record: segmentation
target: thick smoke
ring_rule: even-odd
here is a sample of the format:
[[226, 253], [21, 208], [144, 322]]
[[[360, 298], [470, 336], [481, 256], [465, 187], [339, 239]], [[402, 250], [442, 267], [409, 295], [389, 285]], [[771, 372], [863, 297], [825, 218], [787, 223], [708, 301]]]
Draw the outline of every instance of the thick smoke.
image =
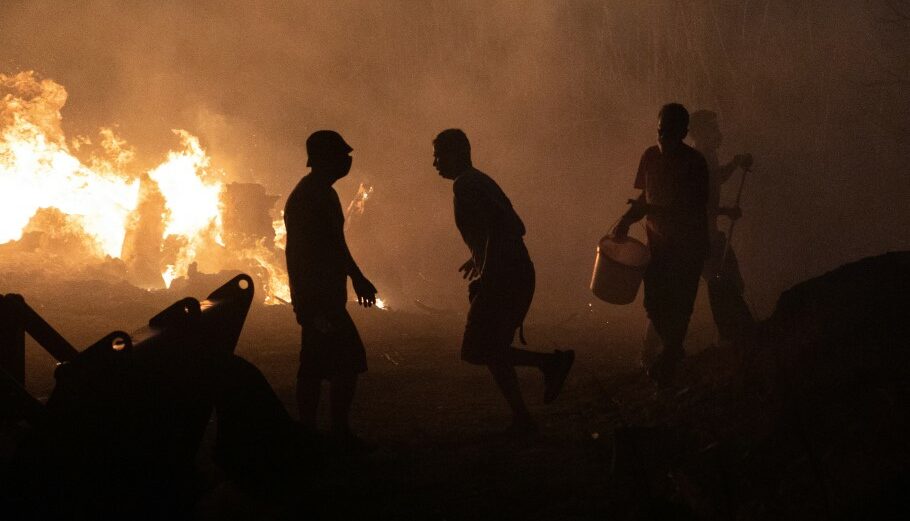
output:
[[445, 299], [464, 299], [455, 269], [467, 255], [452, 222], [450, 186], [433, 171], [431, 140], [441, 128], [462, 127], [472, 139], [476, 165], [499, 180], [528, 226], [528, 242], [540, 276], [536, 309], [580, 309], [592, 299], [586, 289], [596, 243], [624, 209], [640, 152], [654, 141], [657, 109], [668, 100], [717, 111], [725, 137], [722, 160], [744, 150], [756, 155], [755, 173], [749, 180], [735, 242], [748, 283], [747, 297], [762, 315], [767, 312], [781, 288], [860, 256], [910, 247], [910, 188], [904, 159], [908, 154], [907, 42], [909, 6], [899, 3], [744, 0], [684, 2], [461, 2], [379, 2], [152, 2], [3, 2], [0, 6], [0, 73], [31, 69], [65, 86], [69, 94], [62, 125], [70, 136], [113, 124], [152, 167], [176, 144], [171, 129], [182, 128], [200, 136], [214, 161], [237, 181], [261, 181], [272, 193], [285, 195], [306, 170], [303, 140], [318, 128], [337, 128], [355, 148], [353, 173], [337, 187], [343, 199], [352, 197], [361, 181], [376, 188], [362, 218], [349, 229], [350, 240], [366, 271], [405, 306], [416, 297], [439, 307], [456, 306]]

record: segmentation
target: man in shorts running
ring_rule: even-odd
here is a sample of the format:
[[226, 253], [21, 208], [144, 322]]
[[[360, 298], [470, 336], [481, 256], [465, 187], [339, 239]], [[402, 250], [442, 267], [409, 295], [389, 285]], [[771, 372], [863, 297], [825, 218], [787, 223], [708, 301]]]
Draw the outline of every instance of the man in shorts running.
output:
[[536, 352], [512, 347], [515, 333], [521, 326], [530, 306], [535, 286], [535, 271], [524, 242], [525, 227], [507, 197], [494, 180], [472, 166], [469, 140], [460, 129], [449, 129], [440, 133], [434, 141], [434, 165], [440, 176], [453, 181], [455, 221], [458, 228], [471, 253], [471, 258], [459, 268], [465, 278], [471, 281], [469, 287], [470, 308], [463, 339], [461, 357], [468, 363], [487, 366], [513, 412], [513, 421], [506, 434], [519, 436], [534, 433], [537, 428], [524, 402], [515, 370], [515, 366], [531, 366], [542, 370], [545, 381], [544, 403], [557, 399], [574, 360], [574, 351]]

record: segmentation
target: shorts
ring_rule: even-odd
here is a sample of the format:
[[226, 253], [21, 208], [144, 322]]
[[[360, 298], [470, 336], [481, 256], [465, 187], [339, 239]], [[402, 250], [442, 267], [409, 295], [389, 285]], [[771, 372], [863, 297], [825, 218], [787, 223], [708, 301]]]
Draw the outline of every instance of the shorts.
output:
[[501, 275], [495, 278], [475, 281], [474, 289], [462, 343], [461, 358], [468, 363], [485, 365], [504, 353], [511, 347], [516, 331], [522, 324], [530, 307], [535, 287], [535, 276], [533, 265], [515, 270], [507, 275]]
[[305, 322], [302, 327], [300, 363], [297, 378], [328, 379], [337, 376], [348, 376], [364, 373], [367, 369], [365, 350], [355, 324], [345, 309], [329, 318], [333, 330], [326, 333]]

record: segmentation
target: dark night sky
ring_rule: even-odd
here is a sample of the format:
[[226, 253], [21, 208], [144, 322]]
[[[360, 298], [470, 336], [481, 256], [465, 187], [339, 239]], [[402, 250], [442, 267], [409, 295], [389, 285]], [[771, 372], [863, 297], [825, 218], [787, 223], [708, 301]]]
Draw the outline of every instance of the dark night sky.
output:
[[462, 127], [473, 140], [476, 166], [498, 179], [529, 226], [528, 244], [540, 274], [536, 308], [581, 306], [592, 300], [586, 288], [596, 242], [623, 210], [640, 153], [655, 140], [656, 110], [668, 100], [718, 111], [725, 136], [722, 160], [744, 150], [756, 155], [755, 175], [749, 180], [735, 242], [747, 281], [747, 298], [764, 315], [780, 291], [794, 283], [863, 256], [910, 247], [910, 178], [907, 171], [910, 64], [910, 22], [881, 2], [753, 0], [614, 2], [575, 1], [491, 2], [412, 1], [260, 2], [5, 2], [0, 5], [0, 73], [31, 69], [64, 85], [70, 94], [63, 121], [68, 135], [89, 134], [112, 124], [139, 151], [138, 169], [153, 166], [177, 143], [170, 129], [183, 128], [199, 136], [217, 164], [229, 171], [231, 180], [263, 182], [274, 194], [286, 194], [305, 170], [304, 138], [318, 128], [337, 128], [355, 148], [354, 170], [337, 188], [345, 200], [362, 180], [375, 185], [375, 197], [360, 228], [352, 229], [350, 240], [368, 274], [408, 298], [449, 289], [460, 298], [456, 268], [467, 254], [452, 223], [450, 186], [433, 171], [431, 139], [443, 127]]

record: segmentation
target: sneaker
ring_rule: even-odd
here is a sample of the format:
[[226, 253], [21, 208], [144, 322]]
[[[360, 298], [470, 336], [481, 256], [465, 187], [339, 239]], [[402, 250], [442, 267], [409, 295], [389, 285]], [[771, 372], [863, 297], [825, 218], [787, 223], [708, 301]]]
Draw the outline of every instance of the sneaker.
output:
[[555, 350], [553, 360], [544, 369], [545, 388], [544, 397], [544, 403], [551, 403], [559, 396], [568, 374], [574, 362], [575, 356], [574, 350], [563, 351]]

